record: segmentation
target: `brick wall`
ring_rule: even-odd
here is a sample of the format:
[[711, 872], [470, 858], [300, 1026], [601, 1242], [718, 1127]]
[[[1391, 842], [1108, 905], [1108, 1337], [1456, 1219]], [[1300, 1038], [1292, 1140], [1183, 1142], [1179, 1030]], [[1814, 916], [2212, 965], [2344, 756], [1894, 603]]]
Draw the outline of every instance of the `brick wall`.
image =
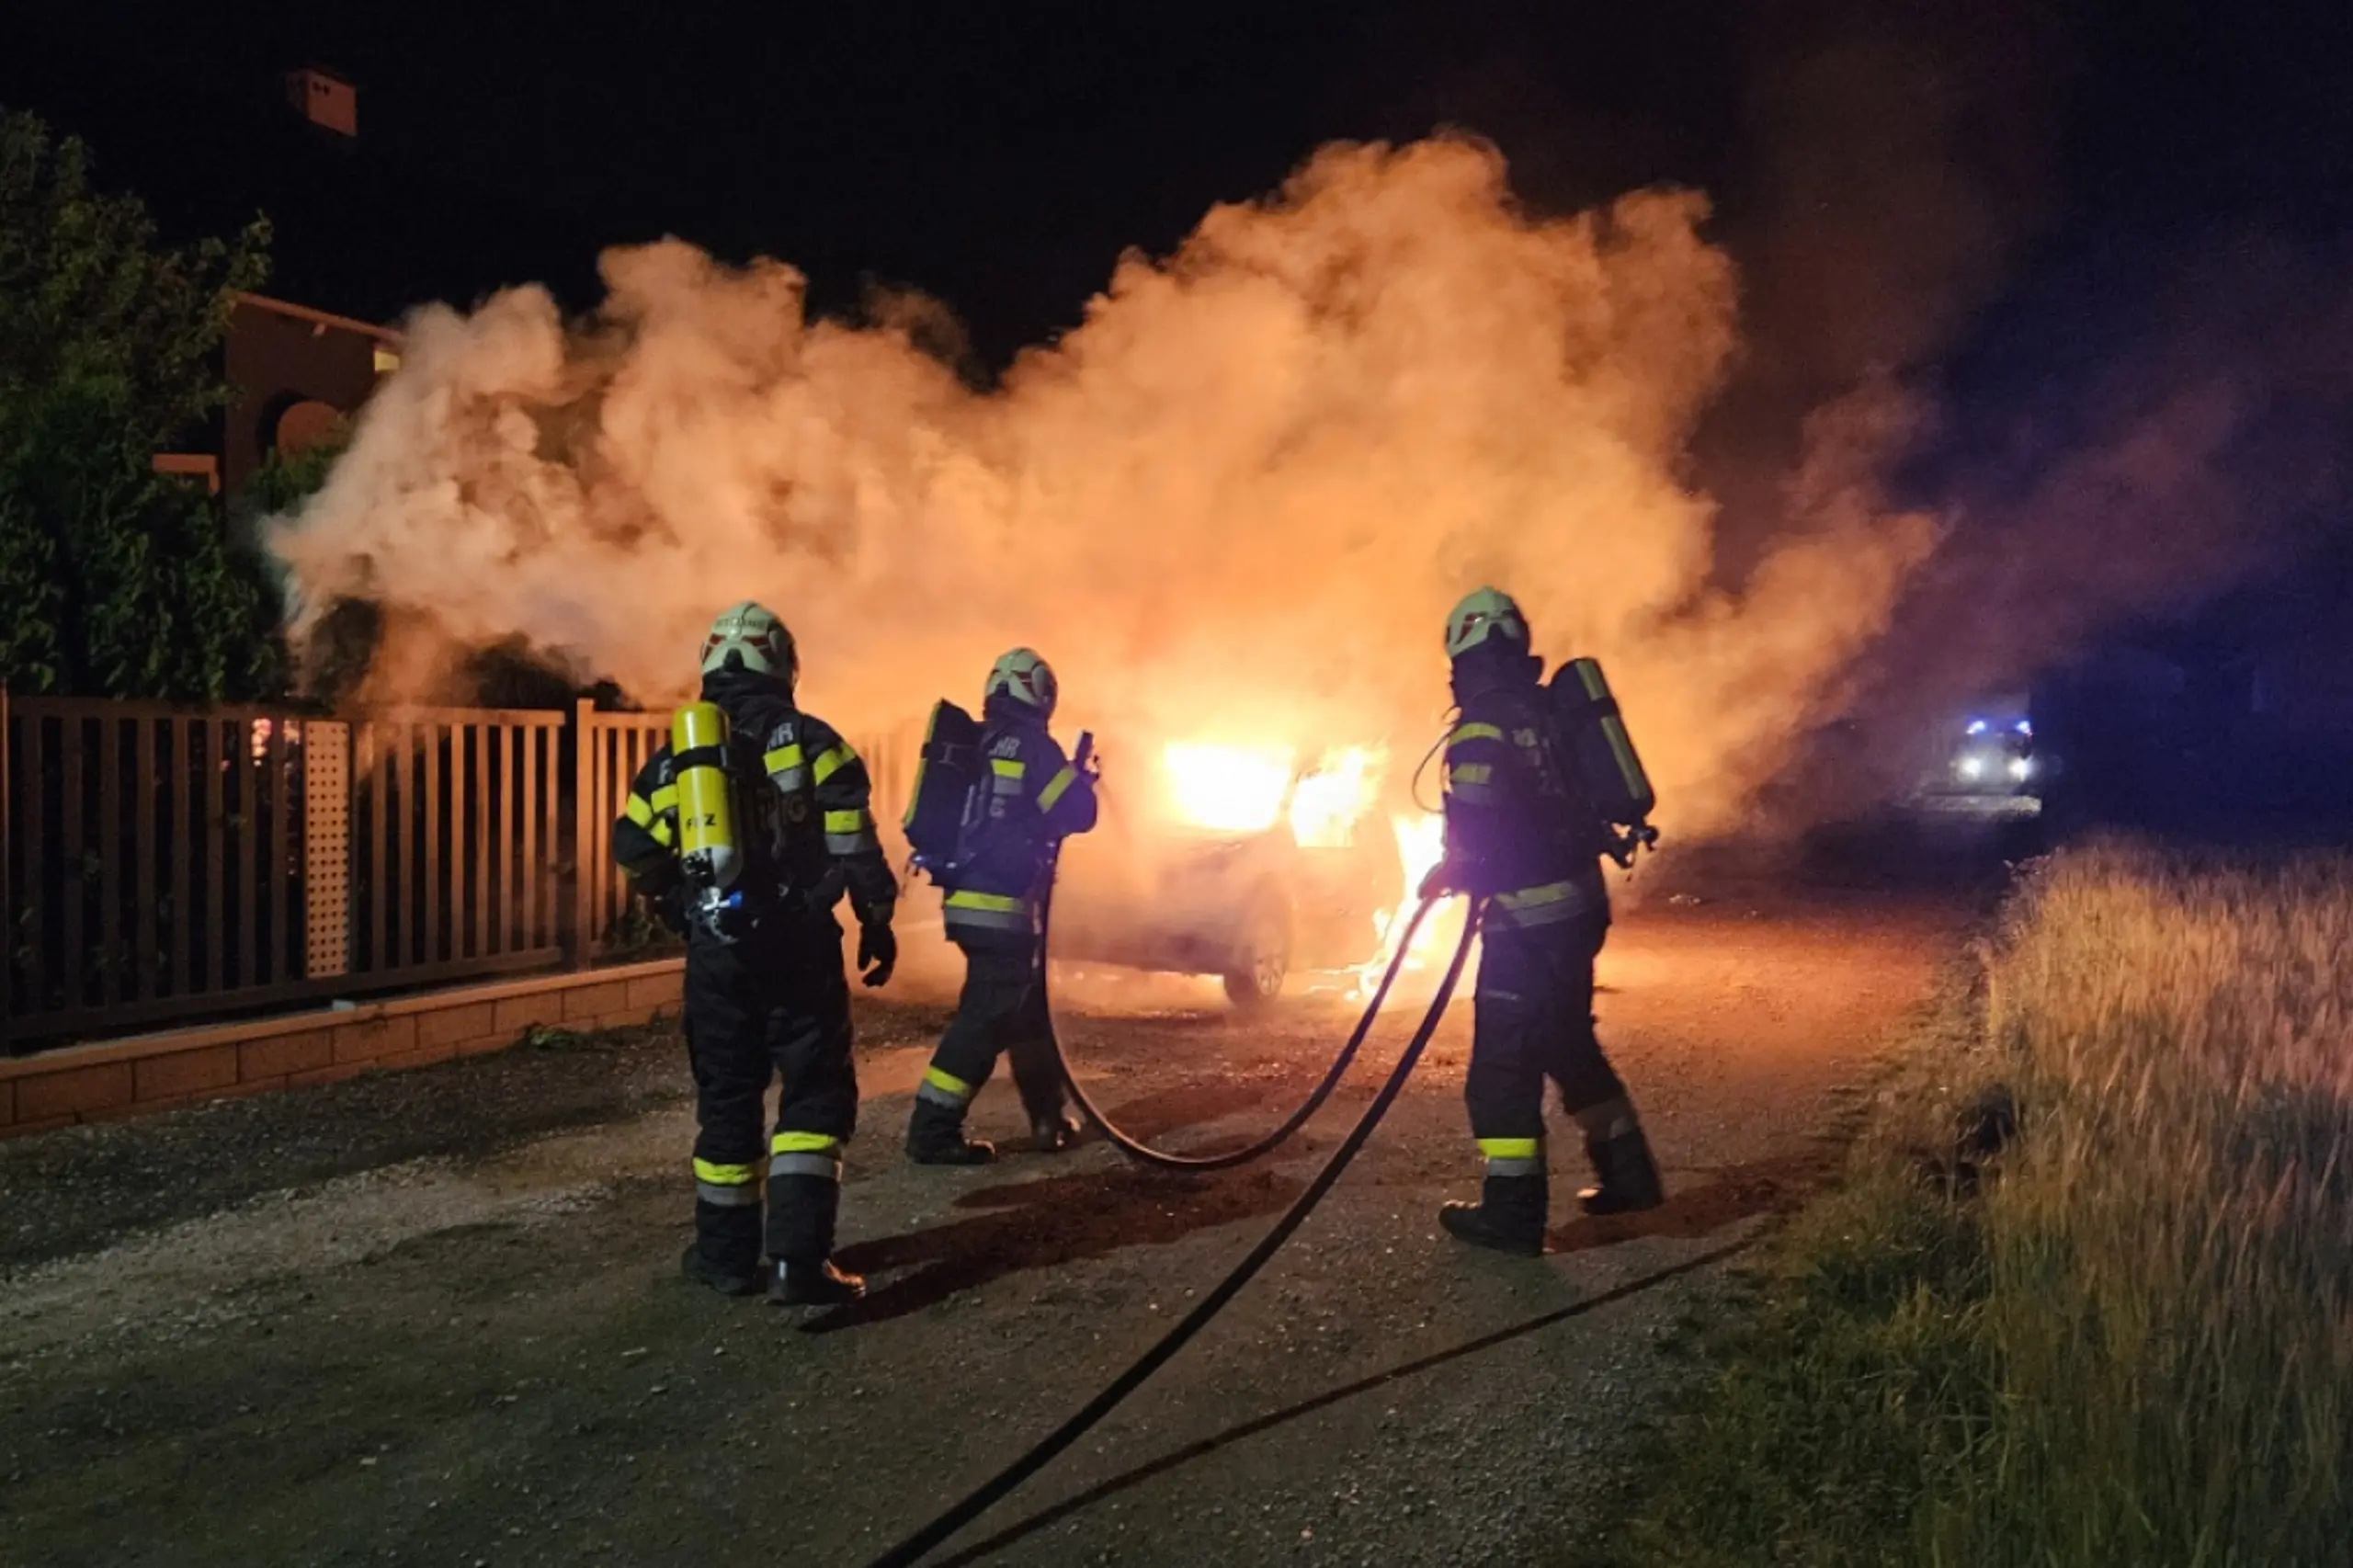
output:
[[673, 960], [586, 972], [467, 986], [377, 1003], [158, 1033], [0, 1062], [0, 1138], [82, 1122], [117, 1119], [198, 1103], [335, 1081], [367, 1072], [393, 1071], [506, 1049], [535, 1027], [586, 1030], [642, 1024], [678, 1011], [681, 964]]

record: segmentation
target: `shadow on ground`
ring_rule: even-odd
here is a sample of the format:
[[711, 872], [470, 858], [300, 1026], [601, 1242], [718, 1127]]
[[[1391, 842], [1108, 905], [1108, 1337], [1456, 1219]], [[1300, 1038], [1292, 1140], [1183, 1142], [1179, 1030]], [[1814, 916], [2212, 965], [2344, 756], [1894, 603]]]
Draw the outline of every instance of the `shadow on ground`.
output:
[[1547, 1239], [1549, 1252], [1569, 1253], [1618, 1244], [1643, 1236], [1696, 1241], [1740, 1221], [1793, 1210], [1828, 1182], [1837, 1171], [1836, 1156], [1825, 1150], [1711, 1169], [1694, 1185], [1671, 1184], [1667, 1204], [1643, 1214], [1595, 1218], [1583, 1216], [1552, 1230]]
[[[1294, 1199], [1303, 1185], [1298, 1178], [1259, 1169], [1198, 1176], [1125, 1165], [988, 1186], [958, 1198], [957, 1209], [980, 1211], [923, 1231], [853, 1244], [838, 1255], [842, 1267], [873, 1276], [906, 1272], [881, 1284], [860, 1301], [812, 1320], [802, 1332], [830, 1333], [903, 1317], [1007, 1276], [1103, 1257], [1124, 1246], [1168, 1244], [1203, 1229], [1278, 1212]], [[1200, 1085], [1158, 1092], [1109, 1111], [1113, 1121], [1141, 1137], [1152, 1138], [1258, 1105], [1263, 1093], [1248, 1085]]]

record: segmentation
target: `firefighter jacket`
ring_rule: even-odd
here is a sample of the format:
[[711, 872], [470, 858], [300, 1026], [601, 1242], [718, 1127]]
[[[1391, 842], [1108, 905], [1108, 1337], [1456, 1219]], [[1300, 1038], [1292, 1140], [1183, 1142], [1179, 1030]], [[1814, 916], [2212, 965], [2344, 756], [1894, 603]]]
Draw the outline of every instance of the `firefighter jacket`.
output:
[[1555, 766], [1547, 747], [1548, 697], [1533, 679], [1512, 679], [1463, 695], [1458, 722], [1446, 741], [1445, 854], [1466, 891], [1489, 899], [1483, 925], [1491, 932], [1549, 926], [1607, 913], [1607, 894], [1598, 862], [1601, 846], [1593, 810], [1566, 769]]
[[1036, 931], [1036, 903], [1051, 854], [1063, 837], [1093, 829], [1098, 814], [1093, 779], [1072, 763], [1044, 724], [1025, 714], [993, 707], [979, 746], [986, 769], [978, 785], [979, 798], [955, 878], [943, 901], [943, 922], [951, 936], [989, 931], [1028, 935]]
[[[847, 890], [860, 924], [889, 924], [896, 899], [896, 881], [885, 859], [870, 811], [869, 772], [854, 750], [826, 722], [794, 707], [789, 687], [767, 677], [730, 670], [706, 676], [702, 696], [723, 710], [729, 722], [730, 773], [745, 779], [764, 776], [771, 790], [744, 790], [738, 831], [745, 861], [737, 884], [754, 918], [779, 912], [830, 912]], [[646, 894], [665, 899], [679, 883], [677, 797], [671, 748], [665, 744], [637, 774], [614, 835], [614, 858]]]

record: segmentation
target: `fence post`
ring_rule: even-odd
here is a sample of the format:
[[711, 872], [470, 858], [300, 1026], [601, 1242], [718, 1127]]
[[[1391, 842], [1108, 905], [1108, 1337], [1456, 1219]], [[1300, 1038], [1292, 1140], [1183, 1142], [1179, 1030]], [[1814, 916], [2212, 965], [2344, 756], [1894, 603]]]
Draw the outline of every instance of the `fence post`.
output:
[[351, 726], [344, 722], [307, 721], [302, 729], [303, 827], [305, 948], [304, 979], [337, 978], [350, 973], [352, 951], [352, 873], [357, 846], [350, 830], [355, 783], [351, 767]]
[[594, 819], [595, 732], [593, 699], [577, 700], [574, 719], [574, 817], [572, 851], [568, 858], [572, 881], [572, 930], [565, 956], [566, 968], [575, 971], [588, 968], [597, 938], [593, 913], [595, 875], [590, 861], [596, 851], [597, 835]]

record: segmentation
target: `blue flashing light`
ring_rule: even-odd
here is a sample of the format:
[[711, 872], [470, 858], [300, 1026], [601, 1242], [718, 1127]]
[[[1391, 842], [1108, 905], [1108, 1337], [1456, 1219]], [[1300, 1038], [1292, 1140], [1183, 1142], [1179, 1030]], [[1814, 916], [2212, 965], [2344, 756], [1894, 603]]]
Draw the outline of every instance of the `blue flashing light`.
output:
[[1981, 735], [1986, 732], [1988, 728], [1987, 722], [1980, 718], [1972, 721], [1967, 726], [1966, 734], [1972, 736]]
[[2031, 738], [2033, 732], [2030, 721], [2022, 718], [2016, 722], [2014, 728], [2017, 733], [2021, 736]]

